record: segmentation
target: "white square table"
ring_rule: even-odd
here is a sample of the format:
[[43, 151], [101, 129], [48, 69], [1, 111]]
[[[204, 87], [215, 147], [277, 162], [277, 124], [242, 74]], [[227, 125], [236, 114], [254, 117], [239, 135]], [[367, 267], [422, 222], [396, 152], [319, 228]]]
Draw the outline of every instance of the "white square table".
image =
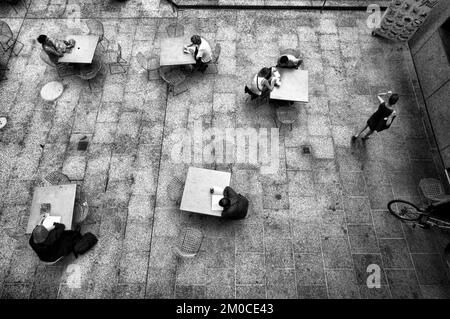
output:
[[167, 66], [184, 65], [195, 64], [196, 62], [194, 56], [191, 54], [184, 52], [184, 46], [186, 43], [183, 37], [177, 37], [175, 38], [167, 38], [161, 39], [160, 50], [160, 66]]
[[72, 222], [75, 200], [77, 184], [69, 184], [65, 185], [60, 185], [44, 187], [36, 187], [34, 193], [31, 206], [31, 210], [28, 222], [26, 233], [30, 234], [38, 223], [41, 217], [40, 214], [40, 208], [42, 203], [50, 203], [51, 206], [50, 211], [50, 216], [61, 216], [61, 223], [65, 225], [65, 229], [69, 231], [72, 227]]
[[309, 88], [308, 85], [308, 71], [304, 70], [281, 68], [277, 68], [281, 76], [281, 84], [279, 87], [275, 87], [270, 94], [270, 99], [283, 100], [289, 101], [304, 102], [309, 102], [308, 93]]
[[223, 189], [230, 184], [231, 177], [231, 173], [227, 172], [205, 169], [193, 167], [189, 167], [187, 175], [182, 199], [180, 207], [180, 210], [185, 211], [215, 216], [221, 216], [222, 211], [216, 211], [211, 209], [211, 198], [210, 187], [219, 187]]
[[76, 41], [75, 46], [72, 48], [70, 53], [65, 53], [63, 57], [59, 58], [58, 62], [63, 63], [73, 63], [88, 64], [92, 63], [95, 51], [98, 45], [99, 37], [95, 35], [71, 35], [66, 37], [66, 40], [73, 39]]

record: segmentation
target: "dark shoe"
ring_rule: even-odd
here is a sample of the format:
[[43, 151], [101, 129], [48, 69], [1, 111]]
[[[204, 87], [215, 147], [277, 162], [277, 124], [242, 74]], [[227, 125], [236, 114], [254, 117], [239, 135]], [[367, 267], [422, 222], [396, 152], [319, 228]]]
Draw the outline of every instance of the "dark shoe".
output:
[[445, 254], [449, 254], [450, 256], [450, 242], [446, 247], [444, 251]]

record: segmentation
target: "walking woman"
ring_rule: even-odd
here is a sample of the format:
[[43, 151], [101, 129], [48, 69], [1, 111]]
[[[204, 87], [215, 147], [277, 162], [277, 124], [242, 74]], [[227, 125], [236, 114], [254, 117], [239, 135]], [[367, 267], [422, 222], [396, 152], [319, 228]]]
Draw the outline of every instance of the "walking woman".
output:
[[[362, 135], [362, 140], [367, 140], [374, 131], [380, 132], [387, 129], [391, 126], [392, 122], [396, 116], [396, 112], [393, 107], [397, 102], [399, 98], [399, 95], [389, 91], [386, 93], [379, 93], [377, 97], [379, 98], [380, 104], [377, 111], [368, 119], [367, 123], [363, 129], [357, 134], [352, 137], [352, 141], [356, 140], [368, 127], [369, 131], [363, 136]], [[386, 102], [381, 96], [389, 96]]]

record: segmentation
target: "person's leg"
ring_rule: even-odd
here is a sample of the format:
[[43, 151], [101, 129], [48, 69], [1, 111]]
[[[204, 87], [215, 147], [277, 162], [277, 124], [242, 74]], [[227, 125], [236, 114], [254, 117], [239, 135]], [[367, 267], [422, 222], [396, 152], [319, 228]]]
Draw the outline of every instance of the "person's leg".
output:
[[370, 135], [374, 132], [373, 130], [369, 130], [364, 137], [362, 137], [363, 140], [368, 139]]
[[362, 130], [357, 134], [352, 137], [357, 138], [358, 138], [360, 134], [361, 135], [369, 126], [367, 123]]
[[61, 246], [60, 249], [60, 254], [65, 256], [68, 255], [73, 252], [75, 245], [82, 237], [81, 233], [78, 231], [74, 231], [70, 230], [68, 231], [64, 231], [60, 239]]
[[444, 253], [450, 255], [450, 242], [445, 248]]

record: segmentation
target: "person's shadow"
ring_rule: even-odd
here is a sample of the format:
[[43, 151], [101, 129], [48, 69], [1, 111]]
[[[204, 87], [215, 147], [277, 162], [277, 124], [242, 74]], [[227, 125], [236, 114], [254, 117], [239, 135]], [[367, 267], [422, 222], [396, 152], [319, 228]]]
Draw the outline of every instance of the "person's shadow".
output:
[[351, 151], [354, 157], [361, 163], [362, 169], [364, 168], [366, 161], [367, 163], [368, 157], [367, 150], [365, 141], [360, 138], [356, 138], [356, 139], [351, 138], [350, 144], [351, 148]]

